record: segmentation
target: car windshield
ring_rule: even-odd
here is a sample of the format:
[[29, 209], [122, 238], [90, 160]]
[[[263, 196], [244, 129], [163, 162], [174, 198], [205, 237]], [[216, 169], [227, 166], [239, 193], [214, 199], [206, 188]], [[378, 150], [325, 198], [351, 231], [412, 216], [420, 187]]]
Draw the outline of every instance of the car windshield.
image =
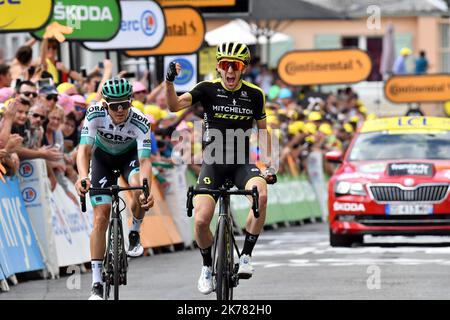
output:
[[443, 131], [438, 133], [404, 134], [397, 134], [390, 132], [373, 132], [360, 134], [357, 139], [352, 149], [348, 159], [349, 161], [368, 160], [420, 159], [429, 159], [450, 160], [450, 131]]

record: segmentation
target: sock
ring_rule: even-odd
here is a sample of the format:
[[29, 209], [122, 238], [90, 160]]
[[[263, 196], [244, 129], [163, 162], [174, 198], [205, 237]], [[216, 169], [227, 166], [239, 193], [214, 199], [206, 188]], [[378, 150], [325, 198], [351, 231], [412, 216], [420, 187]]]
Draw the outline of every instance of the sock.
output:
[[203, 258], [203, 266], [212, 266], [212, 246], [209, 247], [204, 249], [200, 249], [201, 254]]
[[252, 254], [253, 249], [256, 243], [259, 236], [260, 235], [255, 235], [251, 234], [247, 231], [244, 232], [246, 232], [246, 236], [242, 252], [242, 254], [245, 254], [251, 256]]
[[101, 260], [91, 260], [92, 274], [92, 284], [96, 283], [97, 282], [102, 283], [102, 265], [103, 261]]
[[133, 216], [133, 219], [131, 229], [130, 231], [134, 231], [138, 232], [140, 231], [140, 227], [143, 221], [143, 219], [138, 219]]

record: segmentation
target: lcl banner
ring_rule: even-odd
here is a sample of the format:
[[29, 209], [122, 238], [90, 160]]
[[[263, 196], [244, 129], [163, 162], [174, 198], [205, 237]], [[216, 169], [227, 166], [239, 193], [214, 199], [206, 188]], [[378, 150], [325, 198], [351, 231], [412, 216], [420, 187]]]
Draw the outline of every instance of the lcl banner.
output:
[[353, 83], [365, 80], [370, 74], [372, 67], [371, 59], [364, 51], [357, 49], [343, 49], [341, 50], [319, 50], [305, 51], [301, 50], [288, 52], [280, 58], [278, 65], [278, 73], [281, 79], [286, 83], [293, 86], [302, 85]]
[[112, 40], [105, 42], [84, 42], [83, 44], [87, 49], [96, 51], [111, 50], [147, 49], [152, 49], [158, 46], [163, 40], [166, 30], [166, 19], [163, 11], [159, 4], [153, 1], [121, 1], [122, 20], [120, 25], [120, 29], [118, 33]]

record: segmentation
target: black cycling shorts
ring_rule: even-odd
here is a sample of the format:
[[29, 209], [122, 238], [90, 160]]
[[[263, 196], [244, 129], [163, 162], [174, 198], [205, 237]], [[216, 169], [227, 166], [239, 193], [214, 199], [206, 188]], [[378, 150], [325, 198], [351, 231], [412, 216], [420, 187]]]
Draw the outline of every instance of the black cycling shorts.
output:
[[[196, 189], [214, 189], [216, 190], [223, 185], [226, 179], [230, 179], [238, 189], [244, 189], [248, 181], [253, 178], [257, 177], [264, 179], [259, 168], [258, 168], [253, 164], [207, 164], [203, 163], [201, 169], [197, 183]], [[214, 198], [217, 203], [217, 196]]]
[[[91, 161], [91, 166], [90, 170], [92, 187], [104, 188], [112, 185], [117, 184], [117, 175], [115, 175], [114, 170], [118, 170], [121, 176], [129, 183], [130, 177], [139, 171], [139, 162], [137, 149], [130, 150], [129, 152], [119, 155], [112, 155], [105, 152], [98, 147], [94, 147], [93, 155]], [[110, 191], [89, 191], [92, 206], [103, 204], [111, 204], [112, 200]]]

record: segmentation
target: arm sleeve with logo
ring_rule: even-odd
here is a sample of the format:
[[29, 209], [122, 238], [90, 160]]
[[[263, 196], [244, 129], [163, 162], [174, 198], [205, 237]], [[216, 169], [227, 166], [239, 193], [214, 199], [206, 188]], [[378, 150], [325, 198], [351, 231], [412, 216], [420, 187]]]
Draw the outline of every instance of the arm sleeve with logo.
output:
[[80, 145], [85, 144], [93, 146], [94, 144], [97, 131], [97, 127], [96, 123], [98, 118], [93, 118], [89, 117], [90, 113], [88, 111], [84, 120], [83, 127], [81, 133], [80, 141]]
[[139, 129], [138, 131], [138, 135], [136, 139], [138, 152], [138, 157], [141, 158], [150, 158], [151, 156], [151, 152], [152, 148], [151, 147], [152, 143], [150, 127], [147, 133], [145, 133]]
[[265, 105], [265, 96], [262, 90], [260, 89], [259, 89], [256, 96], [255, 103], [255, 107], [256, 109], [254, 118], [257, 120], [262, 120], [266, 118]]

